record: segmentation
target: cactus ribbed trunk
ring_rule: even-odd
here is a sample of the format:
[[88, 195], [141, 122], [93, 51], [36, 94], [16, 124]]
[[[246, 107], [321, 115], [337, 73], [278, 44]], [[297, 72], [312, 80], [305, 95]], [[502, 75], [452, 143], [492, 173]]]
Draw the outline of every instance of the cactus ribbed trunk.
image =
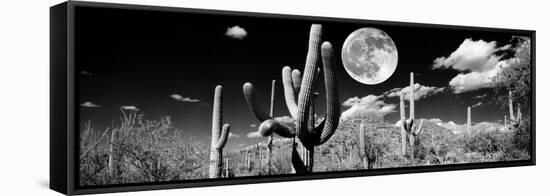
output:
[[225, 160], [225, 177], [228, 178], [229, 176], [229, 160], [227, 157]]
[[471, 134], [471, 130], [472, 132], [471, 127], [471, 107], [468, 107], [467, 110], [467, 134]]
[[515, 117], [513, 109], [513, 102], [512, 93], [513, 92], [509, 91], [508, 99], [509, 105], [509, 113], [510, 119], [511, 121], [515, 121]]
[[410, 114], [409, 118], [411, 119], [415, 119], [415, 108], [414, 101], [415, 97], [414, 80], [414, 74], [412, 71], [410, 74], [410, 90], [411, 90], [409, 99], [410, 103]]
[[508, 116], [504, 115], [504, 126], [507, 126], [507, 117]]
[[360, 157], [362, 161], [363, 167], [363, 169], [368, 169], [368, 164], [366, 152], [365, 153], [366, 149], [365, 143], [366, 145], [365, 136], [365, 128], [363, 123], [361, 123], [359, 129], [359, 144], [360, 146], [359, 151]]
[[246, 162], [247, 166], [247, 170], [250, 171], [251, 171], [251, 154], [247, 154], [247, 164]]
[[250, 155], [247, 149], [245, 156], [245, 162], [243, 164], [246, 166], [246, 170], [249, 171], [250, 171]]
[[400, 113], [401, 131], [401, 144], [402, 150], [401, 148], [402, 154], [402, 156], [405, 157], [407, 153], [407, 131], [405, 127], [407, 127], [406, 126], [405, 107], [404, 98], [402, 93], [400, 93]]
[[210, 159], [209, 178], [220, 178], [222, 173], [222, 169], [223, 147], [225, 146], [229, 132], [229, 125], [225, 124], [222, 129], [222, 86], [218, 85], [215, 89], [213, 106], [212, 127], [211, 145], [210, 154]]
[[219, 178], [221, 177], [222, 167], [222, 160], [221, 162], [222, 156], [222, 152], [219, 150], [215, 149], [211, 149], [210, 154], [210, 162], [209, 177], [212, 178]]
[[113, 179], [116, 173], [115, 168], [116, 170], [115, 154], [114, 143], [116, 142], [117, 134], [117, 130], [119, 129], [112, 129], [111, 137], [110, 138], [109, 151], [108, 166], [108, 170], [110, 178], [111, 179]]
[[262, 158], [263, 152], [263, 150], [260, 146], [259, 150], [258, 163], [260, 171], [262, 170], [262, 163], [263, 165], [262, 160], [263, 162]]
[[312, 145], [306, 145], [303, 143], [298, 139], [295, 139], [296, 142], [294, 146], [292, 157], [293, 172], [299, 174], [304, 173], [308, 173], [312, 172], [314, 160], [314, 146]]
[[[273, 135], [269, 135], [271, 136], [268, 136], [267, 147], [267, 169], [268, 175], [271, 175], [271, 159], [272, 151]], [[276, 80], [272, 80], [271, 92], [270, 109], [270, 117], [273, 118], [274, 116], [274, 106], [275, 92], [275, 88]]]
[[517, 114], [516, 120], [519, 124], [521, 121], [522, 116], [521, 109], [520, 111], [521, 105], [519, 104], [517, 105], [517, 109], [516, 116]]
[[409, 134], [409, 138], [410, 150], [410, 155], [412, 162], [413, 166], [414, 165], [415, 155], [415, 150], [416, 138], [413, 134]]
[[248, 149], [244, 154], [243, 166], [244, 165], [246, 165], [246, 159], [248, 159]]

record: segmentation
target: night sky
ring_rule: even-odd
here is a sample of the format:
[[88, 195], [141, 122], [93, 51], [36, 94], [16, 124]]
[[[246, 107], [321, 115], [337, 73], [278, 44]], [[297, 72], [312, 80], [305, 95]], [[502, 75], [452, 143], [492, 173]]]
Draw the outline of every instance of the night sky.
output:
[[[464, 69], [449, 67], [434, 68], [434, 60], [440, 57], [449, 58], [468, 38], [478, 44], [497, 48], [486, 57], [497, 57], [498, 62], [513, 58], [514, 45], [511, 41], [516, 34], [475, 30], [464, 30], [388, 25], [381, 25], [377, 23], [343, 23], [258, 17], [251, 17], [147, 11], [78, 7], [75, 12], [75, 61], [79, 76], [80, 122], [91, 120], [98, 130], [111, 124], [113, 119], [120, 119], [120, 106], [134, 106], [149, 119], [158, 119], [162, 116], [171, 116], [174, 126], [207, 142], [211, 133], [211, 122], [213, 94], [216, 85], [223, 85], [223, 121], [231, 124], [231, 132], [239, 136], [229, 139], [228, 146], [253, 142], [245, 134], [257, 130], [250, 124], [260, 124], [250, 112], [242, 94], [242, 85], [246, 82], [251, 82], [255, 85], [259, 102], [267, 111], [271, 82], [276, 79], [275, 116], [289, 115], [284, 100], [281, 79], [281, 69], [286, 66], [303, 70], [304, 66], [310, 25], [317, 22], [323, 25], [323, 40], [332, 42], [339, 61], [342, 44], [348, 35], [358, 28], [371, 27], [381, 29], [395, 41], [399, 56], [397, 69], [389, 79], [378, 85], [366, 85], [353, 80], [341, 64], [336, 71], [341, 103], [353, 97], [360, 98], [375, 94], [383, 106], [397, 106], [383, 118], [393, 125], [399, 118], [399, 98], [386, 96], [390, 90], [409, 86], [409, 72], [415, 72], [415, 83], [438, 90], [415, 101], [416, 118], [437, 118], [445, 122], [466, 123], [466, 107], [483, 103], [472, 109], [472, 122], [497, 122], [502, 120], [505, 110], [497, 106], [491, 99], [493, 91], [489, 86], [476, 87], [461, 93], [449, 82], [459, 74], [470, 74], [481, 69]], [[316, 101], [316, 111], [321, 115], [325, 112], [324, 83], [320, 81], [318, 91], [322, 94]], [[245, 30], [246, 36], [240, 31], [228, 32], [228, 28], [239, 26], [231, 30]], [[342, 113], [350, 107], [342, 106]]]

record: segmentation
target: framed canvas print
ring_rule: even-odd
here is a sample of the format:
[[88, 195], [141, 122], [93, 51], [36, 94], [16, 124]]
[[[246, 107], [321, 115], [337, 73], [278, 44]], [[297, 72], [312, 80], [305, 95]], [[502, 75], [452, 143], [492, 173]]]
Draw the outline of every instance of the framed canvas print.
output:
[[52, 189], [65, 194], [81, 194], [329, 178], [535, 165], [535, 32], [530, 30], [504, 29], [301, 16], [70, 1], [51, 7], [51, 76], [50, 185]]

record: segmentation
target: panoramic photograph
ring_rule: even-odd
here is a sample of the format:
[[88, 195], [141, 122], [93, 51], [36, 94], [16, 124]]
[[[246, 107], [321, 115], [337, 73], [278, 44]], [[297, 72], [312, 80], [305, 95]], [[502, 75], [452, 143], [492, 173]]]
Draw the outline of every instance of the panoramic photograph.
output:
[[109, 8], [77, 7], [75, 13], [75, 64], [78, 75], [76, 81], [78, 135], [77, 180], [79, 186], [95, 186], [211, 179], [234, 179], [257, 176], [300, 175], [328, 172], [369, 170], [532, 160], [532, 110], [533, 92], [531, 48], [532, 36], [514, 31], [459, 28], [376, 22], [341, 22], [254, 16], [144, 11]]

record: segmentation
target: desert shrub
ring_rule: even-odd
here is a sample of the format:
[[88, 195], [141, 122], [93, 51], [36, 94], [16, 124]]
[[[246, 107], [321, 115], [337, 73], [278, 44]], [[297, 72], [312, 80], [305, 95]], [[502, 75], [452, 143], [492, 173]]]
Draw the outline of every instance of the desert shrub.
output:
[[170, 117], [163, 117], [159, 120], [145, 120], [142, 115], [131, 112], [129, 113], [122, 111], [123, 116], [118, 126], [113, 126], [114, 135], [113, 144], [113, 159], [115, 163], [113, 176], [108, 176], [108, 170], [109, 150], [110, 140], [106, 140], [98, 150], [90, 151], [82, 160], [80, 166], [81, 185], [121, 184], [128, 183], [154, 182], [200, 178], [206, 178], [207, 170], [208, 152], [202, 144], [185, 135], [180, 131], [172, 127]]
[[513, 138], [512, 142], [516, 149], [525, 150], [523, 151], [531, 152], [531, 130], [530, 117], [528, 116], [522, 120], [519, 124], [514, 127], [513, 134]]
[[106, 144], [107, 140], [106, 136], [109, 130], [107, 128], [101, 135], [91, 126], [91, 122], [89, 121], [84, 123], [80, 131], [79, 150], [80, 148], [79, 157], [79, 180], [81, 184], [86, 185], [90, 185], [99, 184], [108, 181], [107, 171], [106, 169], [107, 167], [108, 156], [107, 149], [101, 144]]

